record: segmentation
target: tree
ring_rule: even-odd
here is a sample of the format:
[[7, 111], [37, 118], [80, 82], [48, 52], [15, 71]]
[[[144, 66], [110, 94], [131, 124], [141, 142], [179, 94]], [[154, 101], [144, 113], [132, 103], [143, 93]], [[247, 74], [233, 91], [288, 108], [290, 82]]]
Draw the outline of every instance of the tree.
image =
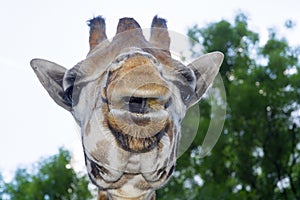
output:
[[13, 179], [10, 183], [6, 183], [4, 187], [4, 192], [1, 194], [0, 198], [4, 196], [12, 200], [86, 200], [91, 198], [92, 196], [88, 188], [89, 180], [84, 176], [80, 176], [76, 174], [69, 164], [71, 159], [70, 153], [66, 150], [60, 149], [58, 154], [50, 157], [44, 160], [40, 161], [31, 173], [27, 172], [30, 170], [21, 168], [17, 170]]
[[[202, 29], [195, 26], [189, 30], [188, 34], [192, 39], [192, 48], [200, 42], [205, 53], [217, 50], [221, 51], [226, 55], [220, 71], [225, 86], [227, 97], [227, 114], [223, 132], [217, 144], [208, 156], [204, 158], [199, 158], [199, 150], [210, 121], [210, 106], [208, 100], [199, 103], [201, 114], [198, 133], [196, 138], [188, 151], [178, 160], [177, 169], [174, 177], [168, 185], [160, 190], [158, 195], [159, 199], [300, 199], [300, 122], [299, 118], [300, 100], [300, 78], [299, 65], [300, 49], [291, 47], [284, 38], [278, 38], [277, 33], [271, 29], [269, 38], [265, 45], [259, 46], [259, 34], [249, 30], [247, 17], [243, 14], [238, 14], [233, 24], [224, 20], [210, 24]], [[198, 56], [197, 52], [193, 52], [194, 56]]]
[[4, 191], [5, 183], [3, 179], [1, 172], [0, 175], [0, 200], [3, 200]]

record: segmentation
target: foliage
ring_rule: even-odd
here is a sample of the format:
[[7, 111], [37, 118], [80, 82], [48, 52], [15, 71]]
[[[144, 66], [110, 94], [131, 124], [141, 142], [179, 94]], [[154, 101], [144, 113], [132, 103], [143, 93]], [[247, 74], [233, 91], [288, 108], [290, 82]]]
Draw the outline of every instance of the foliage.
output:
[[[226, 89], [227, 99], [227, 112], [225, 125], [221, 137], [209, 156], [203, 158], [199, 158], [199, 150], [210, 121], [210, 108], [208, 100], [199, 103], [201, 113], [198, 134], [190, 149], [178, 160], [177, 169], [175, 176], [168, 185], [161, 189], [158, 194], [158, 199], [269, 199], [300, 199], [300, 122], [299, 118], [300, 98], [299, 48], [292, 48], [285, 39], [278, 38], [276, 32], [271, 30], [269, 38], [265, 45], [259, 47], [259, 34], [249, 30], [246, 15], [238, 14], [233, 23], [222, 21], [210, 24], [203, 28], [194, 27], [190, 29], [188, 35], [193, 39], [191, 43], [193, 48], [200, 42], [205, 53], [217, 50], [221, 51], [226, 55], [220, 71]], [[198, 56], [197, 52], [193, 52], [194, 56]]]
[[[20, 168], [17, 170], [13, 179], [10, 183], [5, 183], [3, 191], [1, 195], [1, 188], [0, 190], [0, 194], [3, 199], [20, 200], [80, 200], [85, 200], [91, 198], [91, 194], [88, 189], [88, 185], [89, 181], [85, 176], [81, 177], [77, 176], [74, 171], [70, 166], [70, 153], [64, 149], [60, 149], [58, 154], [50, 157], [38, 163], [31, 174], [28, 169], [24, 169]], [[0, 182], [0, 188], [1, 186], [1, 180]]]

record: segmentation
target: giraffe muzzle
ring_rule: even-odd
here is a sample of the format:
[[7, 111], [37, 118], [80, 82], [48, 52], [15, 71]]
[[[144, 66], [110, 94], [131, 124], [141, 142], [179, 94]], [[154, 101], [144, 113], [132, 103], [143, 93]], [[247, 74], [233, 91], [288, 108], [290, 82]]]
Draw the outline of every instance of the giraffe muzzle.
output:
[[106, 91], [108, 102], [108, 106], [109, 110], [108, 119], [109, 126], [122, 148], [129, 151], [136, 152], [147, 152], [157, 146], [160, 140], [165, 134], [169, 119], [168, 107], [170, 105], [172, 93], [167, 82], [162, 76], [160, 71], [161, 65], [153, 56], [147, 53], [138, 51], [134, 51], [127, 54], [122, 54], [116, 58], [108, 73]]
[[159, 70], [161, 67], [159, 62], [152, 56], [150, 54], [138, 52], [122, 55], [117, 57], [114, 65], [110, 69], [107, 84], [107, 94], [111, 109], [120, 109], [128, 111], [132, 113], [144, 114], [147, 113], [162, 110], [167, 108], [170, 102], [171, 92], [167, 83], [161, 75]]

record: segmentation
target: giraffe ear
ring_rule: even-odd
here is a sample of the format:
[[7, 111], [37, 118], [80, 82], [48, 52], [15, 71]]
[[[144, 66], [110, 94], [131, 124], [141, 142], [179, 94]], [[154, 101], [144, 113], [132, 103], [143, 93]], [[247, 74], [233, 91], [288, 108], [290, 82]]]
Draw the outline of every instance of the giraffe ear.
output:
[[189, 107], [193, 105], [199, 101], [208, 88], [212, 83], [216, 76], [223, 61], [224, 56], [223, 53], [219, 52], [215, 51], [217, 52], [214, 52], [203, 55], [188, 65], [188, 68], [192, 69], [194, 72], [196, 77], [196, 81], [195, 98], [192, 99], [188, 106]]
[[41, 83], [55, 102], [62, 107], [69, 111], [73, 110], [72, 109], [72, 103], [69, 99], [63, 88], [63, 81], [64, 75], [67, 69], [55, 63], [46, 60], [40, 59], [33, 59], [30, 63], [30, 64], [38, 78]]

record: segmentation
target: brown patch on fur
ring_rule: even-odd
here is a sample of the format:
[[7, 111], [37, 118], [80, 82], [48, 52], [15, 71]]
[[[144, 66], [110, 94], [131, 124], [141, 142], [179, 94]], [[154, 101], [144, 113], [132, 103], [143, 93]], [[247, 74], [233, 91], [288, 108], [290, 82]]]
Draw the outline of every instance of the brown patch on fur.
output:
[[156, 194], [154, 190], [150, 196], [149, 195], [149, 200], [155, 200], [156, 198]]
[[98, 193], [97, 200], [109, 200], [109, 199], [108, 195], [106, 191], [99, 190]]
[[109, 112], [109, 108], [107, 103], [104, 103], [102, 106], [102, 113], [105, 115], [103, 116], [107, 116]]
[[124, 174], [119, 180], [114, 183], [113, 184], [111, 188], [113, 189], [117, 189], [120, 188], [125, 185], [128, 181], [129, 180], [133, 178], [133, 175], [129, 175], [131, 176]]
[[108, 100], [106, 94], [106, 88], [102, 88], [101, 92], [101, 96], [102, 100], [104, 103], [108, 103]]
[[88, 122], [85, 128], [85, 135], [88, 136], [90, 134], [91, 130], [90, 122]]
[[171, 124], [173, 125], [171, 125], [169, 130], [168, 131], [168, 135], [170, 139], [170, 142], [177, 146], [177, 148], [175, 147], [176, 148], [172, 148], [172, 150], [170, 154], [171, 159], [172, 158], [176, 156], [177, 156], [179, 149], [179, 145], [180, 145], [179, 141], [173, 141], [175, 136], [175, 138], [178, 138], [178, 136], [174, 134], [178, 134], [176, 127], [175, 125], [174, 127], [174, 123], [172, 120]]
[[147, 190], [152, 189], [152, 186], [149, 184], [150, 183], [145, 180], [140, 180], [139, 182], [134, 185], [134, 187], [135, 187], [141, 190]]
[[111, 73], [108, 80], [108, 84], [116, 79], [120, 77], [124, 77], [128, 72], [136, 67], [141, 66], [151, 66], [153, 65], [150, 60], [150, 59], [145, 57], [141, 55], [138, 55], [127, 59], [123, 64], [121, 68], [118, 68], [121, 70], [111, 71]]
[[129, 70], [138, 66], [147, 66], [147, 65], [151, 66], [153, 64], [150, 61], [150, 59], [145, 57], [146, 56], [138, 55], [127, 59], [123, 65], [124, 68], [126, 68], [126, 70]]
[[109, 148], [108, 144], [105, 142], [97, 142], [97, 144], [96, 145], [98, 150], [93, 151], [90, 153], [94, 160], [99, 161], [101, 161], [101, 163], [105, 163], [107, 164], [109, 163], [107, 151], [103, 151], [100, 149], [105, 149]]
[[172, 130], [175, 129], [174, 124], [174, 122], [172, 120], [168, 123], [170, 123], [167, 133], [169, 137], [170, 141], [170, 143], [173, 143], [173, 137], [176, 130]]

